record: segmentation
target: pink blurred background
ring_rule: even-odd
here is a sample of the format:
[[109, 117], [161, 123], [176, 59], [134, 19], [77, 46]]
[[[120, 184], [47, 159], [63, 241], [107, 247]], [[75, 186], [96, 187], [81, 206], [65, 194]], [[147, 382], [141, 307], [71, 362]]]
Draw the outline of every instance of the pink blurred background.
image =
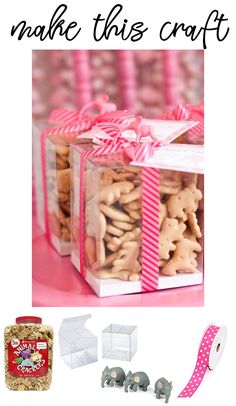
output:
[[100, 95], [107, 94], [111, 101], [115, 102], [119, 108], [127, 109], [147, 117], [153, 117], [164, 112], [179, 103], [199, 104], [203, 97], [204, 87], [203, 83], [204, 77], [204, 54], [202, 50], [179, 50], [175, 51], [163, 50], [80, 50], [75, 51], [65, 50], [34, 50], [32, 55], [33, 67], [33, 119], [47, 118], [52, 109], [59, 107], [70, 107], [79, 109], [86, 103]]

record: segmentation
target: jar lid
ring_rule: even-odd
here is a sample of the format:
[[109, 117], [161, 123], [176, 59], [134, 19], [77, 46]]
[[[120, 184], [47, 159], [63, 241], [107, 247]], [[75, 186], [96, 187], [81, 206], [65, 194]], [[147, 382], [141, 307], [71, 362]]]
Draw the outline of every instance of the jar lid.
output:
[[16, 322], [17, 324], [26, 323], [32, 323], [41, 324], [42, 322], [42, 318], [34, 316], [20, 316], [22, 317], [18, 317], [16, 318]]

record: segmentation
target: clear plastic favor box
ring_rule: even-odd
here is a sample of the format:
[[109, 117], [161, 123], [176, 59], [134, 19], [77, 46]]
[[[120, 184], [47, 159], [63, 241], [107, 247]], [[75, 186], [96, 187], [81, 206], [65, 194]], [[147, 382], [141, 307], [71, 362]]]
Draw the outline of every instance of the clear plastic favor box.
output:
[[97, 146], [77, 145], [71, 146], [71, 230], [72, 239], [71, 252], [72, 262], [99, 297], [160, 290], [201, 284], [203, 280], [203, 266], [204, 236], [203, 215], [204, 175], [203, 160], [204, 152], [203, 145], [165, 144], [167, 139], [171, 139], [189, 126], [188, 122], [160, 122], [151, 120], [152, 127], [164, 145], [153, 149], [152, 153], [141, 162], [132, 160], [133, 148], [127, 146], [114, 152], [105, 152]]
[[90, 140], [86, 140], [78, 138], [78, 134], [65, 134], [61, 133], [57, 134], [49, 135], [42, 139], [44, 129], [49, 127], [49, 123], [44, 122], [33, 123], [33, 151], [34, 171], [36, 202], [36, 211], [37, 221], [43, 232], [45, 232], [49, 240], [58, 253], [62, 256], [70, 255], [71, 250], [70, 245], [71, 238], [70, 225], [70, 176], [71, 172], [70, 165], [70, 144], [90, 143]]
[[85, 315], [83, 316], [73, 317], [71, 318], [63, 319], [61, 326], [59, 330], [59, 335], [60, 353], [62, 358], [67, 365], [71, 368], [76, 368], [87, 364], [92, 363], [97, 361], [97, 337], [86, 328], [85, 325], [86, 321], [92, 316], [90, 315]]
[[102, 331], [102, 354], [103, 358], [110, 359], [125, 361], [130, 361], [136, 353], [137, 349], [137, 326], [115, 324], [111, 324]]

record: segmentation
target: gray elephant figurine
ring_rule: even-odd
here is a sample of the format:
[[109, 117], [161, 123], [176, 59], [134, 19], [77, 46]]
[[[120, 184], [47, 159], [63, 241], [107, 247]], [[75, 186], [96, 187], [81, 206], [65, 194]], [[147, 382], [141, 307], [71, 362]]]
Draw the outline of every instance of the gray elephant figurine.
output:
[[157, 399], [165, 398], [165, 403], [168, 403], [171, 393], [173, 387], [172, 382], [168, 382], [163, 376], [162, 378], [158, 379], [155, 384], [155, 388], [154, 392], [156, 396]]
[[142, 372], [137, 372], [133, 373], [130, 371], [129, 371], [126, 377], [124, 385], [125, 392], [128, 392], [128, 388], [129, 388], [135, 392], [136, 392], [138, 388], [139, 388], [144, 391], [147, 391], [148, 386], [150, 383], [150, 381], [146, 373]]
[[109, 368], [106, 366], [102, 373], [101, 384], [101, 385], [104, 389], [106, 383], [110, 388], [116, 384], [121, 385], [122, 387], [126, 377], [124, 370], [122, 368], [118, 367]]

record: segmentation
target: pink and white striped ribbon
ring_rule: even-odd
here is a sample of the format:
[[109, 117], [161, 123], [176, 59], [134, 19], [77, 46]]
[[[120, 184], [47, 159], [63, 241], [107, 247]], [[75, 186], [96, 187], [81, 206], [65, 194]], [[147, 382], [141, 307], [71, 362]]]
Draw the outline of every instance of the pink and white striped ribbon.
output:
[[156, 117], [157, 119], [168, 120], [187, 120], [199, 122], [197, 125], [188, 130], [188, 138], [191, 143], [198, 144], [204, 144], [204, 103], [203, 99], [198, 106], [192, 106], [188, 104], [179, 104], [174, 107], [171, 111], [164, 113]]
[[131, 144], [130, 148], [127, 151], [127, 153], [133, 161], [138, 162], [144, 162], [153, 156], [154, 152], [156, 148], [161, 147], [162, 144], [158, 141], [152, 141], [154, 142], [138, 143], [136, 142]]
[[210, 325], [205, 332], [200, 343], [197, 360], [195, 367], [191, 377], [188, 383], [178, 396], [180, 398], [187, 398], [192, 397], [200, 385], [208, 369], [212, 369], [216, 366], [219, 361], [223, 352], [226, 340], [227, 335], [227, 331], [225, 327], [218, 327], [214, 325]]
[[142, 171], [142, 255], [142, 268], [141, 281], [142, 291], [144, 292], [157, 290], [158, 286], [159, 270], [159, 266], [160, 258], [159, 253], [160, 231], [159, 223], [160, 213], [160, 184], [159, 169], [153, 168], [143, 168]]
[[[108, 121], [113, 120], [113, 121], [117, 120], [117, 123], [129, 115], [131, 115], [125, 111], [118, 111], [113, 103], [109, 103], [107, 95], [100, 98], [92, 101], [88, 103], [79, 111], [75, 111], [63, 108], [56, 109], [50, 114], [49, 118], [49, 122], [56, 125], [56, 127], [45, 130], [45, 135], [50, 136], [50, 135], [61, 134], [70, 137], [90, 129], [96, 124], [96, 120], [101, 123], [105, 119]], [[97, 110], [97, 114], [92, 114], [92, 110]]]
[[[141, 254], [142, 258], [142, 269], [141, 284], [143, 292], [154, 291], [158, 289], [159, 267], [159, 247], [160, 231], [159, 227], [160, 205], [160, 185], [159, 170], [155, 168], [142, 168], [142, 250]], [[103, 157], [107, 154], [117, 153], [122, 151], [132, 159], [139, 157], [139, 162], [141, 159], [145, 160], [145, 149], [141, 148], [143, 144], [136, 144], [134, 149], [130, 148], [130, 144], [128, 144], [129, 148], [127, 148], [127, 141], [120, 137], [118, 132], [117, 143], [112, 140], [105, 140], [105, 145], [96, 149], [91, 149], [81, 153], [80, 158], [80, 174], [80, 225], [81, 229], [80, 236], [80, 272], [85, 278], [86, 274], [85, 258], [84, 256], [85, 248], [84, 244], [85, 238], [85, 225], [84, 220], [85, 214], [84, 209], [84, 190], [83, 175], [85, 168], [86, 159], [95, 156]], [[109, 135], [114, 135], [114, 126], [110, 126], [110, 132], [108, 126], [106, 129]], [[158, 145], [158, 142], [154, 142], [155, 146]], [[135, 153], [136, 148], [138, 152], [137, 156]]]
[[188, 136], [191, 142], [198, 143], [203, 143], [204, 139], [204, 112], [203, 107], [204, 109], [203, 102], [198, 106], [184, 105], [178, 105], [173, 109], [172, 114], [173, 118], [179, 120], [190, 120], [198, 122], [198, 124], [189, 130], [188, 131]]

